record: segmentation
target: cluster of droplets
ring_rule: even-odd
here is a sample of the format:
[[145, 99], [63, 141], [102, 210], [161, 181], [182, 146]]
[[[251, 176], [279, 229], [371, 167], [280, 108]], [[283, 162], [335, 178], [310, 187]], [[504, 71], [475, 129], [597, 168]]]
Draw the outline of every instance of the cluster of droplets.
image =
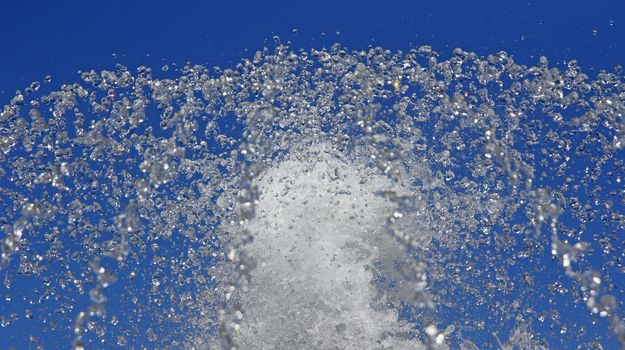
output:
[[[38, 81], [18, 92], [0, 112], [0, 271], [3, 281], [0, 332], [9, 346], [30, 343], [43, 348], [46, 336], [27, 331], [37, 329], [55, 336], [53, 347], [89, 348], [98, 343], [121, 346], [203, 349], [212, 347], [235, 348], [234, 335], [245, 323], [244, 295], [259, 263], [245, 256], [245, 247], [255, 236], [241, 227], [254, 217], [259, 193], [254, 181], [305, 139], [328, 143], [344, 154], [357, 155], [395, 182], [404, 182], [410, 193], [379, 191], [379, 195], [397, 208], [387, 219], [388, 239], [400, 242], [412, 260], [404, 262], [395, 275], [375, 276], [376, 289], [403, 318], [414, 323], [414, 336], [430, 347], [499, 348], [596, 347], [605, 342], [625, 348], [625, 327], [622, 310], [625, 249], [621, 235], [625, 227], [625, 84], [621, 67], [590, 79], [574, 60], [553, 68], [543, 56], [535, 66], [519, 65], [505, 51], [484, 57], [457, 49], [445, 60], [428, 45], [400, 53], [377, 48], [351, 52], [336, 44], [330, 49], [294, 52], [278, 42], [273, 52], [266, 49], [230, 68], [208, 68], [202, 65], [168, 66], [160, 77], [142, 65], [134, 73], [119, 63], [113, 70], [79, 72], [82, 80], [46, 94]], [[500, 331], [509, 333], [508, 341], [499, 340]], [[398, 284], [407, 286], [408, 293], [394, 287]], [[615, 337], [603, 337], [605, 328]]]

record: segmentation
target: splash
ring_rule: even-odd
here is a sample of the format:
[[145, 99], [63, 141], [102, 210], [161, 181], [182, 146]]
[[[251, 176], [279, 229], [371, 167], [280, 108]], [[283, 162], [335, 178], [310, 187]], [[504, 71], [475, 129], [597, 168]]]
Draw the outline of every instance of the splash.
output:
[[625, 348], [625, 322], [620, 308], [622, 296], [624, 209], [625, 84], [620, 66], [590, 79], [574, 60], [553, 68], [543, 56], [535, 66], [519, 65], [505, 51], [483, 57], [456, 48], [445, 60], [428, 45], [402, 53], [377, 48], [351, 52], [337, 44], [328, 50], [293, 51], [278, 42], [272, 50], [266, 49], [230, 68], [209, 68], [199, 65], [169, 66], [158, 74], [143, 65], [133, 73], [120, 64], [112, 70], [80, 72], [81, 81], [44, 94], [48, 78], [21, 91], [0, 111], [1, 271], [4, 284], [0, 323], [5, 346], [66, 348], [131, 347], [203, 349], [470, 349]]

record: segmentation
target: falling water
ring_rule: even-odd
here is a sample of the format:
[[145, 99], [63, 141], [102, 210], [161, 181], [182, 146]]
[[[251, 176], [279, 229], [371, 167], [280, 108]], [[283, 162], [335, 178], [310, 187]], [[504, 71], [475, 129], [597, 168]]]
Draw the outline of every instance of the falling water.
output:
[[428, 46], [397, 53], [379, 48], [352, 52], [337, 44], [328, 50], [294, 51], [278, 42], [273, 49], [266, 49], [230, 68], [210, 68], [200, 65], [164, 66], [161, 73], [142, 66], [132, 71], [120, 64], [111, 70], [80, 72], [80, 81], [49, 92], [49, 79], [20, 90], [0, 114], [1, 295], [0, 334], [6, 346], [47, 348], [280, 349], [472, 349], [625, 348], [625, 322], [622, 309], [625, 214], [625, 83], [621, 67], [589, 77], [574, 60], [552, 67], [543, 56], [535, 66], [519, 65], [505, 51], [483, 57], [459, 49], [441, 55]]

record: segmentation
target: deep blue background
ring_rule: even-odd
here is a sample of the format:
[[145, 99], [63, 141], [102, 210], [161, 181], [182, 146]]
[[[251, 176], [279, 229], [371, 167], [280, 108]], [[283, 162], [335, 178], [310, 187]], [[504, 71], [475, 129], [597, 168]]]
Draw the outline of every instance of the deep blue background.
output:
[[519, 63], [534, 64], [540, 55], [546, 55], [552, 63], [576, 59], [591, 77], [600, 69], [611, 70], [616, 64], [625, 65], [625, 1], [490, 1], [483, 1], [251, 1], [247, 2], [173, 1], [6, 1], [0, 4], [0, 105], [7, 103], [17, 89], [22, 89], [47, 75], [52, 75], [52, 87], [78, 80], [77, 70], [112, 68], [117, 62], [132, 68], [142, 64], [156, 68], [164, 64], [202, 63], [211, 66], [228, 66], [237, 63], [241, 57], [251, 57], [255, 51], [273, 43], [272, 36], [279, 35], [283, 42], [291, 41], [294, 48], [318, 48], [338, 42], [351, 49], [361, 49], [373, 45], [406, 51], [413, 47], [426, 44], [448, 57], [456, 46], [485, 55], [504, 50], [512, 54]]
[[[6, 103], [17, 88], [22, 88], [48, 74], [58, 83], [77, 79], [75, 72], [80, 69], [95, 69], [113, 66], [112, 53], [118, 54], [118, 62], [132, 67], [142, 64], [158, 67], [163, 63], [202, 63], [224, 66], [250, 56], [275, 34], [281, 36], [283, 41], [292, 40], [296, 47], [319, 47], [337, 42], [354, 49], [365, 48], [369, 45], [380, 45], [390, 49], [406, 49], [416, 45], [429, 44], [441, 52], [449, 52], [456, 47], [484, 54], [505, 50], [513, 54], [521, 63], [535, 63], [538, 55], [544, 54], [553, 62], [562, 60], [577, 59], [585, 69], [609, 69], [625, 60], [625, 2], [621, 1], [293, 1], [96, 1], [43, 1], [3, 1], [0, 8], [0, 103]], [[297, 35], [293, 36], [292, 29], [298, 29]]]

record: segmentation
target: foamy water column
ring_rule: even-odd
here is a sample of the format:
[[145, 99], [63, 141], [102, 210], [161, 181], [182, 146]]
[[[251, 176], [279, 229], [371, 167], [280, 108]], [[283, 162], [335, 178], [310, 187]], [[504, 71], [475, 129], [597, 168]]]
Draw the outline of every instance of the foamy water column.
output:
[[384, 176], [375, 174], [374, 169], [366, 167], [361, 160], [346, 159], [327, 145], [317, 145], [311, 149], [292, 154], [287, 160], [268, 170], [257, 181], [261, 193], [256, 217], [246, 226], [256, 239], [244, 250], [258, 262], [249, 290], [243, 297], [243, 308], [246, 313], [236, 340], [242, 349], [292, 349], [301, 348], [330, 349], [419, 349], [423, 346], [411, 338], [409, 325], [398, 320], [397, 311], [385, 306], [383, 299], [372, 282], [374, 265], [381, 257], [408, 260], [400, 245], [393, 242], [387, 234], [386, 219], [394, 211], [392, 204], [376, 193], [399, 186]]

